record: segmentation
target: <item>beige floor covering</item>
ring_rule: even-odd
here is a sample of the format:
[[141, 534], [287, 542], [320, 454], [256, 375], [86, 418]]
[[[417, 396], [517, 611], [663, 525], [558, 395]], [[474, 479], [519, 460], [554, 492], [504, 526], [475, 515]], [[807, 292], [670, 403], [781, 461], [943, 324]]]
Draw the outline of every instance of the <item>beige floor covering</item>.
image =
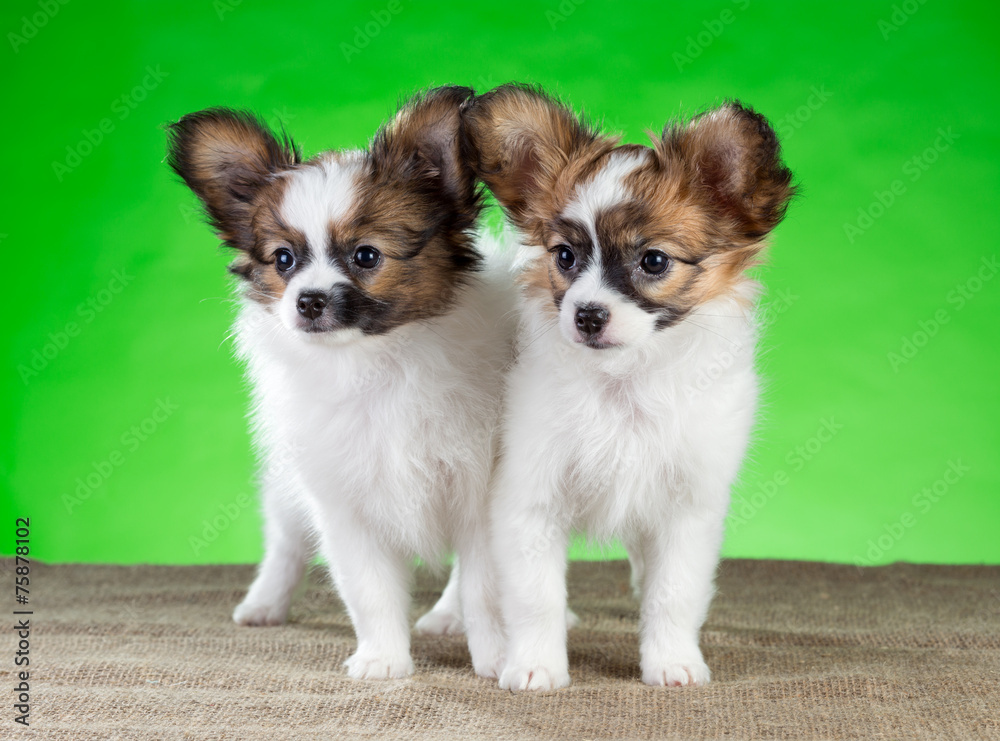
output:
[[[638, 680], [637, 607], [627, 592], [628, 568], [623, 562], [573, 564], [570, 571], [571, 603], [583, 620], [569, 641], [572, 687], [555, 693], [513, 695], [473, 675], [462, 637], [413, 638], [416, 676], [398, 682], [355, 682], [346, 678], [340, 665], [353, 648], [353, 634], [342, 608], [318, 570], [293, 608], [291, 624], [275, 628], [236, 628], [228, 616], [254, 573], [246, 566], [190, 567], [32, 566], [31, 727], [27, 732], [12, 723], [13, 633], [0, 638], [1, 738], [119, 739], [392, 739], [615, 739], [622, 738], [833, 739], [1000, 738], [1000, 567], [893, 566], [868, 569], [800, 562], [728, 561], [721, 567], [718, 593], [701, 640], [715, 680], [705, 688], [647, 688]], [[442, 579], [421, 571], [417, 578], [413, 617], [433, 603]], [[0, 563], [0, 574], [11, 575], [10, 562]]]

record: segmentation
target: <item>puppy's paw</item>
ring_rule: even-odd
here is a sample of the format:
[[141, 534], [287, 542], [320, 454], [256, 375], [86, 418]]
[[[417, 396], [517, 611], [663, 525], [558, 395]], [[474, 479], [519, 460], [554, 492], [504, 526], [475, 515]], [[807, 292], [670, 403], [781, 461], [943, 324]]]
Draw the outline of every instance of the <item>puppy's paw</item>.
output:
[[414, 666], [410, 654], [402, 654], [396, 655], [371, 653], [358, 651], [344, 662], [349, 676], [354, 679], [396, 679], [408, 677], [413, 674]]
[[505, 659], [501, 650], [490, 655], [473, 657], [473, 667], [477, 676], [495, 681], [499, 679], [505, 663]]
[[458, 635], [464, 633], [464, 626], [461, 617], [450, 611], [432, 609], [418, 620], [415, 625], [415, 630], [419, 633], [425, 635]]
[[243, 626], [274, 626], [283, 624], [286, 620], [288, 611], [288, 605], [253, 601], [246, 599], [236, 607], [233, 613], [233, 619], [236, 624]]
[[569, 686], [570, 678], [567, 670], [537, 665], [532, 666], [522, 665], [509, 665], [504, 668], [500, 676], [499, 685], [501, 689], [507, 689], [512, 691], [535, 690], [545, 691], [559, 689]]
[[642, 673], [642, 680], [646, 685], [672, 687], [706, 685], [710, 680], [710, 672], [708, 666], [699, 658], [643, 662]]
[[477, 676], [487, 679], [498, 680], [505, 663], [505, 644], [502, 634], [495, 633], [490, 635], [480, 636], [470, 636], [469, 647], [474, 670]]

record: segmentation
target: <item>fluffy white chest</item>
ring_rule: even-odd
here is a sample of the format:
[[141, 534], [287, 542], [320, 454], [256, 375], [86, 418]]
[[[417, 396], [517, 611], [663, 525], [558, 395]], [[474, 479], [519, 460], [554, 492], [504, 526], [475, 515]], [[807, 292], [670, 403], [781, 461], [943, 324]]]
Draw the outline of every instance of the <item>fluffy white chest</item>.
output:
[[308, 510], [352, 517], [397, 550], [433, 557], [447, 545], [456, 524], [482, 503], [492, 455], [492, 438], [497, 416], [503, 337], [474, 332], [472, 337], [462, 336], [461, 327], [443, 327], [410, 326], [386, 336], [337, 345], [311, 344], [258, 330], [240, 333], [241, 347], [246, 356], [257, 402], [253, 416], [267, 461], [279, 460], [291, 476], [298, 478]]
[[696, 327], [670, 329], [654, 352], [634, 357], [597, 354], [608, 352], [567, 347], [555, 331], [535, 342], [523, 357], [511, 380], [511, 407], [534, 412], [513, 421], [518, 434], [532, 437], [531, 449], [545, 450], [545, 459], [537, 464], [550, 467], [559, 506], [574, 526], [600, 537], [632, 531], [696, 500], [724, 507], [728, 489], [744, 455], [756, 405], [757, 385], [753, 365], [753, 326], [748, 322], [731, 322], [719, 332], [697, 331]]

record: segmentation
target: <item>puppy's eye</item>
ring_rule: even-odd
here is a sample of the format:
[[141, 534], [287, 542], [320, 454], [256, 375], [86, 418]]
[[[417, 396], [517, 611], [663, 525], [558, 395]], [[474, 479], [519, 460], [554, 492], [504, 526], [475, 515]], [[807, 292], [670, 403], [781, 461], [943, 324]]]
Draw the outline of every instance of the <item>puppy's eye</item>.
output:
[[280, 248], [274, 252], [275, 264], [278, 271], [282, 272], [286, 272], [292, 269], [296, 263], [294, 255], [288, 248]]
[[574, 252], [566, 245], [560, 245], [556, 251], [556, 258], [557, 264], [561, 270], [568, 271], [573, 268], [576, 263], [576, 258]]
[[381, 261], [381, 255], [378, 250], [373, 247], [365, 245], [357, 248], [353, 257], [355, 264], [364, 269], [371, 269], [376, 267]]
[[640, 263], [643, 270], [648, 273], [654, 275], [658, 275], [664, 272], [669, 264], [669, 257], [664, 253], [657, 251], [648, 251], [643, 256]]

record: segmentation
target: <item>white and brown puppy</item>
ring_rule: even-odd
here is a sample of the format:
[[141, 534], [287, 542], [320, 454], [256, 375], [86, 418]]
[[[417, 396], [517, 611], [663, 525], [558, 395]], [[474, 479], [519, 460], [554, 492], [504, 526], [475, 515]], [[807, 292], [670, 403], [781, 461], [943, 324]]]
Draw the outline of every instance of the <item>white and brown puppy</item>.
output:
[[774, 132], [760, 114], [731, 102], [685, 122], [670, 125], [648, 146], [624, 145], [588, 127], [567, 108], [533, 89], [509, 84], [477, 98], [465, 115], [477, 171], [508, 213], [532, 257], [523, 274], [522, 328], [517, 361], [509, 376], [503, 452], [493, 494], [493, 546], [500, 575], [502, 609], [510, 642], [499, 686], [515, 690], [560, 688], [569, 684], [564, 611], [567, 538], [576, 529], [602, 540], [616, 535], [624, 541], [633, 563], [633, 582], [641, 597], [641, 675], [652, 686], [705, 684], [711, 675], [699, 648], [699, 633], [710, 603], [731, 486], [746, 451], [759, 391], [754, 369], [756, 282], [745, 272], [758, 261], [767, 234], [780, 222], [793, 191]]
[[[460, 556], [462, 610], [475, 672], [496, 677], [504, 641], [498, 621], [488, 603], [487, 486], [494, 458], [493, 436], [499, 412], [500, 375], [508, 359], [511, 331], [503, 326], [508, 290], [484, 271], [471, 232], [482, 205], [475, 178], [462, 151], [461, 110], [472, 91], [450, 86], [412, 99], [374, 138], [368, 150], [324, 152], [303, 163], [293, 142], [277, 138], [252, 114], [217, 108], [188, 115], [170, 127], [169, 163], [201, 199], [223, 243], [237, 252], [230, 270], [241, 279], [236, 337], [254, 392], [253, 420], [262, 462], [266, 552], [257, 577], [233, 618], [242, 625], [282, 623], [315, 544], [321, 549], [357, 633], [357, 650], [346, 662], [351, 678], [394, 678], [412, 674], [408, 612], [412, 557], [433, 561], [451, 546]], [[454, 583], [431, 617], [430, 628], [445, 632], [461, 622]]]

